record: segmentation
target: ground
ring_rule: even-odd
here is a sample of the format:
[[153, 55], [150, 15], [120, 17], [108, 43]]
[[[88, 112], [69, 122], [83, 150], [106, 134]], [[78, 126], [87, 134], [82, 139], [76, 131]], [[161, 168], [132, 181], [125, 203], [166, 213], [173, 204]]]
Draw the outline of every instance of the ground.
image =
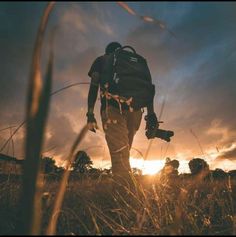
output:
[[[177, 176], [160, 180], [159, 176], [137, 176], [134, 180], [134, 185], [129, 187], [121, 186], [108, 177], [104, 178], [93, 179], [86, 177], [82, 179], [71, 179], [68, 184], [64, 200], [62, 209], [59, 216], [57, 227], [57, 234], [64, 235], [90, 235], [94, 234], [99, 235], [161, 235], [231, 235], [236, 234], [236, 180], [229, 179], [219, 180], [205, 180], [201, 177], [183, 176]], [[17, 235], [17, 225], [20, 221], [19, 210], [19, 196], [21, 188], [20, 176], [10, 176], [1, 180], [0, 209], [0, 235]], [[42, 234], [44, 234], [47, 226], [50, 214], [52, 209], [59, 185], [59, 181], [53, 178], [46, 177], [45, 180], [42, 200], [43, 206], [42, 229]]]

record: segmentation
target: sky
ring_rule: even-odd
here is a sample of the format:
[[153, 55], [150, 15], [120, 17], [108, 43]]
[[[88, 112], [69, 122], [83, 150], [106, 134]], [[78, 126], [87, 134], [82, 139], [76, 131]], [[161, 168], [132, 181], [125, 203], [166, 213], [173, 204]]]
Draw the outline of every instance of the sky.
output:
[[[56, 26], [56, 35], [54, 45], [55, 59], [54, 57], [53, 91], [76, 82], [91, 82], [87, 74], [90, 67], [95, 58], [104, 54], [104, 49], [109, 42], [117, 41], [124, 45], [132, 45], [138, 53], [146, 58], [149, 66], [156, 89], [154, 105], [158, 117], [164, 104], [163, 113], [159, 119], [164, 121], [160, 128], [174, 131], [175, 135], [170, 143], [157, 139], [153, 140], [147, 160], [152, 161], [164, 162], [165, 157], [178, 160], [185, 165], [194, 157], [199, 157], [207, 160], [211, 168], [236, 169], [236, 102], [236, 30], [235, 26], [236, 18], [236, 2], [139, 2], [126, 2], [132, 9], [140, 15], [147, 15], [163, 21], [176, 36], [174, 37], [157, 25], [145, 22], [127, 12], [115, 2], [57, 2], [50, 17], [44, 42], [42, 62], [42, 73], [45, 73], [45, 67], [48, 57], [49, 34]], [[24, 120], [27, 89], [33, 49], [39, 24], [46, 2], [0, 2], [0, 70], [1, 74], [0, 83], [0, 129], [10, 126], [17, 126]], [[74, 140], [86, 121], [88, 85], [80, 85], [61, 92], [52, 97], [43, 151], [43, 155], [52, 156], [59, 162], [65, 159]], [[104, 167], [110, 164], [110, 157], [102, 129], [95, 133], [89, 132], [78, 149], [85, 150], [90, 156], [97, 167]], [[147, 150], [150, 141], [145, 136], [145, 122], [143, 118], [141, 125], [135, 137], [131, 154], [132, 160], [140, 161]], [[3, 153], [15, 155], [19, 159], [24, 158], [24, 127], [14, 137], [14, 149], [12, 143], [4, 149]], [[15, 129], [0, 131], [0, 147]], [[99, 127], [102, 128], [99, 112], [100, 104], [99, 99], [96, 103], [95, 113]]]

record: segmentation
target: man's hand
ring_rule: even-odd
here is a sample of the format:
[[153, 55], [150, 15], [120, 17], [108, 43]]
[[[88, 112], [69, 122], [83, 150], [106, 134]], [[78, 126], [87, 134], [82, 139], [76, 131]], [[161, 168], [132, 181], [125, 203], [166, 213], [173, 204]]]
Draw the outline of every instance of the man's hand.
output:
[[151, 113], [153, 114], [148, 114], [145, 116], [146, 124], [146, 128], [144, 129], [149, 130], [154, 130], [154, 129], [159, 127], [159, 125], [157, 117], [155, 113]]
[[90, 131], [95, 132], [96, 132], [96, 129], [98, 129], [97, 122], [94, 116], [94, 113], [89, 112], [88, 111], [86, 115], [87, 117], [87, 123]]
[[156, 130], [159, 126], [159, 125], [156, 114], [153, 112], [154, 113], [149, 113], [145, 116], [146, 124], [146, 132], [145, 134], [148, 139], [150, 139], [154, 138], [156, 134]]

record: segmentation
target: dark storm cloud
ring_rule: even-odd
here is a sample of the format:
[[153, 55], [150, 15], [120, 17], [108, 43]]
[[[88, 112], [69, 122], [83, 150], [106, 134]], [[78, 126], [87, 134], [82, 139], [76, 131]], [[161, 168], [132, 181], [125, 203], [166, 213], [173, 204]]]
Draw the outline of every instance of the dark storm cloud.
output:
[[28, 78], [29, 72], [29, 68], [32, 54], [33, 44], [37, 28], [35, 27], [39, 22], [39, 17], [42, 12], [42, 7], [46, 3], [37, 3], [33, 4], [27, 3], [16, 3], [12, 4], [6, 3], [1, 3], [0, 14], [0, 47], [1, 51], [0, 62], [0, 69], [1, 75], [0, 84], [1, 92], [0, 107], [1, 109], [9, 105], [9, 101], [16, 101], [20, 99], [20, 97], [25, 95], [26, 88], [26, 82]]
[[217, 157], [217, 160], [224, 159], [228, 159], [234, 161], [236, 160], [236, 148], [232, 148], [234, 149], [225, 152], [221, 155]]
[[53, 145], [57, 146], [57, 152], [59, 153], [67, 151], [67, 155], [69, 152], [69, 147], [70, 143], [72, 145], [74, 138], [75, 140], [76, 135], [75, 131], [74, 131], [70, 122], [68, 118], [65, 116], [61, 114], [59, 115], [53, 115], [52, 118], [53, 121], [58, 121], [55, 123], [51, 124], [51, 126], [49, 128], [49, 138], [47, 142], [47, 144]]
[[[30, 71], [29, 72], [30, 67], [34, 42], [39, 22], [40, 16], [46, 3], [22, 3], [16, 2], [12, 3], [2, 2], [0, 4], [0, 62], [0, 71], [1, 75], [0, 80], [0, 127], [3, 128], [9, 125], [15, 125], [17, 126], [24, 121], [25, 106], [25, 102], [27, 90], [27, 83]], [[24, 128], [23, 128], [14, 136], [15, 148], [15, 152], [19, 158], [22, 158], [22, 149], [23, 145], [22, 141]], [[0, 145], [2, 146], [10, 134], [10, 131], [5, 131], [0, 133]], [[3, 151], [7, 152], [7, 148]], [[11, 130], [14, 131], [15, 128]]]
[[[236, 8], [236, 3], [221, 3], [217, 4], [209, 3], [193, 3], [191, 7], [185, 13], [176, 25], [171, 29], [177, 35], [177, 39], [172, 38], [167, 32], [163, 33], [163, 31], [153, 26], [142, 25], [129, 34], [126, 42], [131, 43], [141, 50], [148, 60], [153, 76], [153, 80], [156, 84], [157, 94], [159, 104], [161, 97], [167, 96], [166, 106], [164, 114], [169, 116], [163, 119], [167, 121], [168, 125], [176, 131], [176, 142], [187, 147], [194, 143], [194, 138], [190, 139], [185, 139], [191, 136], [190, 129], [194, 129], [201, 139], [203, 146], [220, 141], [224, 144], [235, 142], [236, 126], [235, 119], [236, 83], [235, 79], [236, 71], [236, 54], [231, 52], [235, 51], [236, 30], [235, 32]], [[219, 119], [221, 128], [226, 128], [228, 132], [228, 137], [222, 140], [222, 134], [218, 134], [218, 139], [206, 133], [215, 119]]]
[[[30, 70], [33, 48], [37, 31], [42, 13], [46, 3], [17, 3], [13, 5], [8, 3], [1, 3], [0, 16], [0, 21], [5, 23], [0, 25], [0, 47], [1, 51], [0, 64], [1, 77], [0, 84], [0, 106], [1, 110], [0, 119], [0, 129], [10, 125], [18, 125], [24, 120], [25, 108], [25, 103], [27, 91], [27, 84]], [[53, 80], [53, 91], [73, 83], [80, 82], [89, 82], [87, 74], [90, 65], [98, 53], [96, 41], [99, 37], [88, 37], [85, 32], [88, 31], [90, 35], [95, 32], [111, 33], [110, 29], [104, 24], [100, 24], [99, 13], [94, 7], [90, 7], [91, 13], [86, 8], [86, 4], [81, 6], [77, 3], [65, 4], [58, 3], [53, 12], [50, 19], [44, 42], [42, 64], [42, 75], [44, 73], [48, 55], [48, 36], [53, 27], [57, 27], [56, 31], [54, 48], [55, 54]], [[57, 154], [69, 147], [69, 143], [75, 138], [75, 129], [71, 127], [71, 121], [75, 121], [81, 128], [85, 122], [84, 117], [85, 111], [80, 110], [86, 105], [85, 93], [86, 95], [89, 85], [83, 85], [71, 88], [52, 97], [50, 114], [54, 120], [49, 119], [48, 126], [53, 138], [47, 140], [45, 147], [56, 144], [62, 145], [63, 141], [66, 143], [63, 148], [58, 150]], [[22, 140], [24, 129], [22, 129], [17, 133], [20, 134], [19, 139], [15, 135], [16, 144], [15, 148], [19, 147], [18, 151], [22, 150]], [[0, 146], [9, 137], [8, 132], [2, 132], [0, 135]], [[90, 22], [89, 19], [92, 15], [94, 16]], [[84, 24], [81, 29], [79, 24]]]

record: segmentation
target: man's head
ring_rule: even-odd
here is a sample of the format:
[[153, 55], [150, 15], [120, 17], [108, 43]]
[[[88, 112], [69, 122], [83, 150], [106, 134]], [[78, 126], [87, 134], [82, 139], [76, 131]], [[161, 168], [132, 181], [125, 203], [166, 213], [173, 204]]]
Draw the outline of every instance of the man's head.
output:
[[122, 46], [120, 43], [116, 42], [112, 42], [110, 43], [106, 46], [105, 53], [108, 54], [113, 53], [117, 48], [121, 48]]

